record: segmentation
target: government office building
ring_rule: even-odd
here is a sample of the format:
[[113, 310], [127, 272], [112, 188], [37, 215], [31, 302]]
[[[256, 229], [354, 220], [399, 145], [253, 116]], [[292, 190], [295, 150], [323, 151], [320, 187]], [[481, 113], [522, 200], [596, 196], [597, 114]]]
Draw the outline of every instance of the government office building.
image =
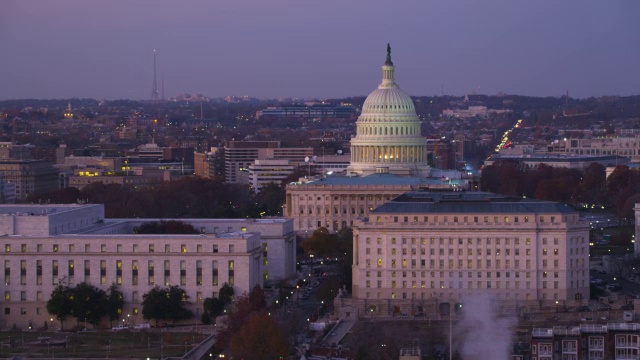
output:
[[481, 192], [409, 192], [373, 210], [368, 217], [354, 222], [353, 297], [336, 299], [344, 317], [383, 317], [402, 314], [437, 313], [442, 304], [452, 307], [456, 304], [464, 304], [466, 298], [479, 295], [492, 297], [501, 312], [514, 314], [530, 309], [578, 306], [589, 301], [589, 223], [580, 220], [578, 212], [563, 204], [523, 198], [517, 198]]
[[71, 286], [84, 282], [105, 290], [112, 284], [119, 284], [125, 303], [122, 313], [133, 324], [142, 322], [142, 296], [154, 287], [177, 285], [184, 289], [189, 297], [188, 306], [198, 318], [202, 312], [202, 301], [218, 292], [225, 283], [232, 285], [236, 295], [246, 293], [256, 285], [263, 286], [266, 281], [283, 279], [295, 276], [295, 238], [291, 219], [177, 219], [195, 226], [202, 234], [188, 235], [143, 235], [134, 233], [134, 229], [146, 222], [158, 221], [162, 219], [104, 219], [104, 205], [4, 205], [0, 206], [0, 249], [3, 253], [2, 314], [0, 328], [39, 326], [53, 318], [53, 326], [58, 327], [57, 320], [46, 312], [46, 304], [52, 291], [60, 283]]

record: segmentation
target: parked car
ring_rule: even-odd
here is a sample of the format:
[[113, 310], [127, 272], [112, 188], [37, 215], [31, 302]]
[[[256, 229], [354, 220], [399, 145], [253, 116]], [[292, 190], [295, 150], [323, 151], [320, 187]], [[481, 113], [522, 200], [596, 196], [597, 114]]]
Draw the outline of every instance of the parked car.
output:
[[621, 307], [621, 310], [634, 310], [634, 305], [631, 303], [627, 304], [626, 304]]
[[117, 331], [128, 330], [129, 328], [128, 324], [121, 324], [111, 328], [113, 331]]
[[586, 312], [590, 311], [590, 310], [589, 306], [581, 306], [576, 309], [577, 312]]
[[150, 329], [151, 327], [149, 323], [141, 323], [143, 324], [138, 324], [133, 327], [136, 329]]

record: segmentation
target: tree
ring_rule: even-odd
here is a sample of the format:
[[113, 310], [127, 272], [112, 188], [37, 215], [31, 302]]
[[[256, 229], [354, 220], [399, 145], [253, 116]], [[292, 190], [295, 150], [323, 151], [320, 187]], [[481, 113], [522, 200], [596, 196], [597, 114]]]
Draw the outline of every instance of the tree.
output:
[[282, 185], [275, 183], [267, 183], [262, 187], [260, 191], [256, 196], [257, 206], [262, 214], [264, 212], [266, 216], [281, 216], [286, 195], [284, 187]]
[[222, 304], [227, 305], [231, 303], [233, 299], [234, 294], [234, 290], [232, 286], [231, 286], [227, 283], [226, 283], [220, 288], [219, 295], [219, 299], [224, 303]]
[[283, 359], [287, 357], [288, 353], [288, 348], [286, 338], [272, 317], [262, 311], [250, 316], [246, 323], [242, 325], [238, 332], [231, 339], [230, 347], [234, 358], [249, 360], [256, 359]]
[[119, 288], [117, 284], [113, 283], [109, 288], [107, 294], [106, 305], [105, 303], [106, 310], [106, 314], [110, 322], [110, 326], [113, 326], [113, 321], [118, 320], [122, 313], [122, 310], [124, 303], [123, 295]]
[[50, 298], [47, 302], [46, 307], [49, 314], [56, 316], [56, 318], [60, 323], [60, 329], [63, 330], [63, 325], [68, 316], [72, 315], [73, 307], [73, 295], [71, 289], [67, 286], [59, 282], [52, 292]]
[[164, 320], [167, 318], [166, 309], [166, 294], [165, 290], [157, 286], [156, 286], [148, 292], [143, 295], [142, 310], [143, 318], [147, 320], [155, 320], [157, 328], [160, 320]]
[[193, 313], [185, 307], [188, 297], [185, 290], [177, 286], [173, 286], [166, 288], [161, 288], [157, 286], [143, 295], [143, 306], [142, 310], [143, 318], [149, 320], [155, 320], [157, 327], [160, 320], [173, 321], [189, 319], [193, 317]]
[[212, 296], [211, 298], [205, 298], [203, 305], [203, 314], [201, 320], [204, 324], [208, 324], [215, 323], [216, 318], [222, 314], [225, 306], [224, 302], [220, 299]]
[[333, 257], [339, 254], [338, 245], [339, 247], [339, 237], [335, 234], [331, 234], [327, 228], [321, 227], [314, 231], [310, 237], [302, 241], [301, 246], [306, 253], [314, 253], [322, 257]]
[[101, 318], [107, 313], [107, 297], [105, 291], [84, 282], [77, 285], [71, 291], [73, 295], [73, 316], [79, 321], [87, 322], [95, 326], [99, 323]]
[[186, 303], [189, 297], [184, 289], [177, 286], [172, 286], [167, 289], [167, 294], [168, 306], [169, 314], [168, 319], [174, 322], [176, 321], [189, 319], [193, 317], [193, 313], [188, 309], [186, 307]]

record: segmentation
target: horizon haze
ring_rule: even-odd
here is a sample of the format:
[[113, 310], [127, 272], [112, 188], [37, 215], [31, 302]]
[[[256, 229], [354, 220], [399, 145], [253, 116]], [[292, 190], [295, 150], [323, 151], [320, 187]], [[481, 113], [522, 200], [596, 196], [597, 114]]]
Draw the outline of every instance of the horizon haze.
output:
[[517, 2], [502, 0], [448, 2], [409, 0], [393, 3], [377, 0], [306, 2], [284, 0], [188, 1], [87, 2], [79, 0], [7, 0], [0, 3], [0, 42], [3, 46], [0, 73], [0, 99], [44, 98], [150, 99], [153, 80], [153, 49], [157, 51], [157, 83], [160, 92], [163, 84], [166, 98], [185, 93], [200, 93], [210, 97], [231, 95], [264, 98], [296, 97], [325, 99], [367, 95], [380, 81], [387, 43], [391, 43], [398, 85], [410, 95], [418, 96], [504, 93], [533, 96], [559, 96], [568, 91], [571, 97], [640, 94], [640, 78], [637, 66], [640, 61], [640, 24], [635, 17], [640, 11], [640, 2], [629, 0], [606, 2], [588, 0]]

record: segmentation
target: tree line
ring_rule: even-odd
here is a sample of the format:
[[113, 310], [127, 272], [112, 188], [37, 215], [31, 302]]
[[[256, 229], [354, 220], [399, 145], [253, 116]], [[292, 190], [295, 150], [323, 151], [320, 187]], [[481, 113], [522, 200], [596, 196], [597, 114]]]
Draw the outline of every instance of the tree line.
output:
[[621, 219], [631, 219], [633, 215], [633, 208], [635, 203], [640, 202], [640, 169], [632, 169], [625, 165], [618, 165], [607, 178], [605, 166], [597, 163], [593, 163], [583, 170], [560, 168], [555, 168], [545, 164], [540, 164], [534, 167], [529, 167], [517, 160], [501, 160], [483, 169], [480, 181], [482, 190], [508, 195], [533, 198], [568, 203], [580, 208], [604, 209], [615, 213]]
[[105, 204], [105, 217], [112, 218], [239, 218], [281, 215], [285, 197], [284, 187], [280, 184], [274, 184], [267, 186], [257, 194], [247, 185], [225, 183], [221, 178], [209, 179], [198, 177], [187, 177], [179, 180], [164, 182], [154, 187], [135, 189], [115, 184], [92, 183], [81, 190], [76, 188], [67, 188], [48, 193], [31, 195], [26, 202], [33, 203], [74, 203], [81, 202]]
[[[107, 291], [103, 290], [84, 282], [72, 287], [65, 285], [63, 281], [59, 281], [46, 304], [46, 308], [49, 314], [54, 315], [59, 322], [62, 330], [64, 329], [64, 322], [70, 317], [76, 318], [77, 323], [83, 322], [91, 324], [95, 326], [99, 324], [102, 318], [106, 317], [111, 323], [119, 318], [122, 313], [122, 308], [124, 303], [122, 293], [117, 284], [112, 284]], [[45, 320], [45, 328], [48, 326]]]
[[[84, 282], [73, 287], [66, 285], [61, 280], [51, 294], [46, 304], [47, 311], [59, 321], [61, 330], [63, 330], [65, 321], [75, 317], [77, 324], [81, 322], [98, 326], [105, 317], [110, 323], [110, 327], [116, 321], [123, 316], [123, 309], [124, 303], [123, 294], [117, 284], [112, 284], [107, 291], [101, 289]], [[187, 320], [193, 318], [193, 312], [186, 308], [187, 303], [189, 297], [183, 289], [177, 286], [161, 287], [157, 286], [143, 295], [142, 313], [144, 320], [154, 320], [157, 327], [160, 321], [174, 322], [182, 320]], [[49, 326], [45, 322], [45, 327]]]

